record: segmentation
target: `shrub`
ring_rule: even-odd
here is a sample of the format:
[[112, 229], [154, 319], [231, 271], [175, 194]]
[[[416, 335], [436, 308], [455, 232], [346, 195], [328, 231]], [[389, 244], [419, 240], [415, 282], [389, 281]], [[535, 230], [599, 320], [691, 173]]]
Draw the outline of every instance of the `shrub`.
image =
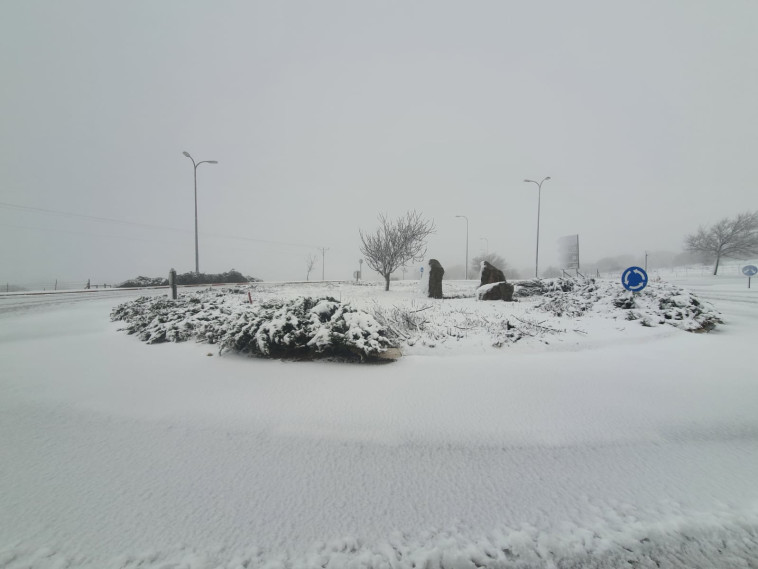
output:
[[111, 319], [128, 323], [123, 329], [150, 344], [171, 341], [184, 341], [194, 337], [197, 341], [220, 345], [220, 352], [225, 349], [257, 356], [290, 359], [333, 358], [352, 361], [376, 360], [381, 353], [396, 345], [389, 339], [385, 329], [373, 316], [329, 297], [314, 298], [300, 297], [287, 301], [275, 300], [250, 304], [242, 302], [240, 296], [224, 290], [198, 292], [173, 301], [165, 298], [142, 297], [118, 306], [112, 311]]

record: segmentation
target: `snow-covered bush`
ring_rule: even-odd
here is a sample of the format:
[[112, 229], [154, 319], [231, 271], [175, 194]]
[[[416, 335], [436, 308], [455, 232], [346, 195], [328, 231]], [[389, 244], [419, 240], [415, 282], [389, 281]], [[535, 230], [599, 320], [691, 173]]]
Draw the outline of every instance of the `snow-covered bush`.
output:
[[484, 336], [490, 345], [497, 347], [514, 343], [526, 337], [541, 336], [562, 331], [546, 326], [539, 326], [529, 317], [525, 315], [519, 317], [512, 315], [508, 317], [495, 311], [489, 313], [457, 306], [453, 303], [446, 304], [432, 301], [420, 305], [414, 302], [409, 306], [394, 306], [388, 307], [377, 304], [373, 305], [372, 314], [387, 330], [390, 336], [396, 343], [411, 346], [420, 345], [432, 348], [450, 341], [459, 341], [469, 337]]
[[[221, 283], [240, 283], [257, 282], [261, 280], [251, 276], [242, 275], [239, 271], [232, 269], [224, 273], [212, 274], [189, 272], [176, 275], [176, 283], [179, 285], [199, 285]], [[149, 277], [139, 276], [139, 277], [125, 281], [116, 286], [119, 288], [134, 288], [158, 286], [168, 286], [168, 279], [159, 277]]]
[[342, 303], [331, 297], [314, 298], [300, 297], [289, 301], [271, 301], [258, 305], [257, 309], [237, 311], [230, 321], [222, 342], [222, 347], [245, 353], [271, 357], [291, 358], [330, 357], [361, 360], [375, 358], [393, 345], [387, 336], [386, 330], [369, 314]]
[[331, 358], [355, 361], [373, 360], [394, 346], [385, 329], [369, 314], [329, 297], [316, 298], [298, 297], [287, 301], [281, 300], [247, 303], [246, 297], [226, 291], [211, 290], [180, 297], [176, 302], [163, 297], [142, 297], [118, 306], [112, 311], [111, 319], [128, 323], [122, 329], [148, 343], [179, 342], [194, 338], [199, 342], [219, 344], [221, 352], [225, 349], [259, 356], [290, 359]]
[[535, 279], [519, 281], [514, 283], [516, 288], [513, 296], [522, 297], [526, 297], [539, 295], [543, 295], [547, 293], [560, 292], [569, 292], [575, 289], [576, 280], [567, 278], [556, 278], [552, 279]]
[[[541, 295], [544, 299], [537, 307], [558, 316], [578, 317], [590, 312], [611, 317], [622, 315], [626, 320], [639, 320], [642, 325], [649, 326], [668, 324], [690, 332], [699, 332], [710, 331], [718, 324], [723, 324], [720, 313], [709, 303], [700, 300], [692, 293], [669, 283], [649, 283], [645, 289], [634, 293], [627, 291], [614, 282], [591, 279], [583, 280], [555, 279], [543, 281]], [[532, 289], [539, 288], [535, 284]]]
[[127, 280], [117, 285], [117, 288], [141, 288], [159, 286], [168, 286], [168, 279], [159, 277], [151, 277], [139, 276], [135, 278]]

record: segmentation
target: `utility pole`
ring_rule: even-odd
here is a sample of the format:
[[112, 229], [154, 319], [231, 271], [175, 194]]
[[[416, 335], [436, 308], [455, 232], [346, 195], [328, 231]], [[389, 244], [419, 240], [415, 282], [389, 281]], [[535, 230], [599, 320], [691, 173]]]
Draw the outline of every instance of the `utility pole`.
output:
[[319, 249], [321, 250], [322, 254], [322, 281], [326, 280], [325, 279], [324, 277], [325, 273], [324, 269], [325, 261], [325, 252], [330, 249], [325, 247], [320, 247]]
[[455, 218], [464, 218], [466, 221], [466, 247], [465, 264], [466, 262], [465, 269], [465, 280], [468, 280], [468, 250], [469, 226], [469, 222], [467, 216], [463, 215], [456, 215]]

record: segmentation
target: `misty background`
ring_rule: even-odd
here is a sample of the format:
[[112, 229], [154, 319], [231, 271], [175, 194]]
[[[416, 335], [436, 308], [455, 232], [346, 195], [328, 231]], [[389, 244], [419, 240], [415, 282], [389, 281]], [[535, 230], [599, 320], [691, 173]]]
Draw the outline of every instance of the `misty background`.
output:
[[582, 264], [618, 254], [643, 259], [645, 251], [681, 252], [685, 234], [756, 206], [758, 130], [758, 4], [752, 1], [531, 2], [173, 1], [16, 1], [4, 2], [0, 30], [0, 283], [52, 281], [117, 282], [139, 275], [158, 276], [195, 270], [193, 168], [183, 150], [199, 160], [218, 160], [198, 167], [199, 256], [201, 272], [237, 271], [266, 280], [305, 280], [307, 255], [319, 255], [310, 280], [321, 279], [323, 247], [325, 279], [349, 279], [359, 266], [359, 229], [374, 230], [379, 212], [394, 218], [413, 208], [437, 224], [427, 252], [449, 270], [465, 263], [466, 215], [469, 221], [469, 257], [494, 251], [525, 276], [533, 276], [537, 213], [537, 187], [523, 179], [543, 180], [540, 225], [540, 268], [558, 264], [558, 238], [579, 233]]

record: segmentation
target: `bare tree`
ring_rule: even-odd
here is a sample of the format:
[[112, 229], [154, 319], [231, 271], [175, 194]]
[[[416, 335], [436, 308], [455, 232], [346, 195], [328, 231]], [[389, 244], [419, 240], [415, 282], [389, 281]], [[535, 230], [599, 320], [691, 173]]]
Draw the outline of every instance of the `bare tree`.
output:
[[486, 261], [495, 267], [505, 272], [506, 270], [507, 264], [504, 258], [494, 252], [489, 252], [489, 253], [477, 255], [472, 260], [470, 269], [476, 274], [480, 273], [482, 261]]
[[696, 253], [710, 260], [715, 260], [713, 275], [717, 275], [720, 261], [722, 257], [733, 258], [743, 258], [758, 254], [758, 212], [744, 212], [733, 218], [725, 218], [707, 229], [701, 226], [696, 233], [686, 236], [685, 241], [685, 250]]
[[362, 243], [360, 250], [370, 268], [383, 276], [385, 280], [385, 291], [389, 291], [390, 275], [408, 262], [422, 260], [426, 252], [426, 238], [435, 231], [434, 221], [423, 220], [420, 213], [409, 211], [404, 216], [394, 220], [388, 220], [386, 215], [379, 215], [379, 227], [374, 234], [364, 233], [361, 229], [359, 232]]
[[317, 260], [317, 256], [311, 252], [306, 258], [306, 267], [307, 271], [306, 280], [309, 281], [309, 277], [310, 273], [313, 269]]

